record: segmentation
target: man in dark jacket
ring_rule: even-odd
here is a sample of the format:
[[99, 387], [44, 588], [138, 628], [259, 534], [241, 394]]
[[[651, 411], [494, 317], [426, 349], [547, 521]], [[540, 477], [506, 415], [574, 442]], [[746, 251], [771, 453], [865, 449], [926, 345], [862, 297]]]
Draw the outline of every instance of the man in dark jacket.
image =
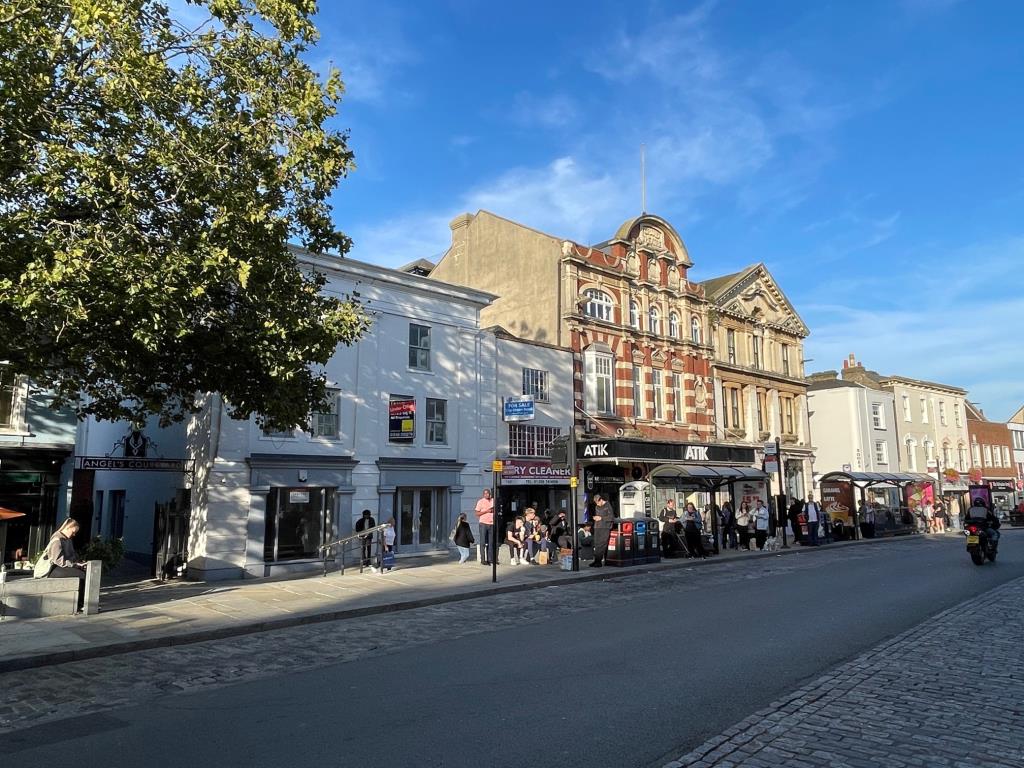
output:
[[[357, 533], [374, 528], [376, 524], [370, 509], [363, 509], [362, 516], [355, 524], [355, 531]], [[365, 567], [369, 566], [372, 558], [373, 542], [372, 534], [368, 534], [362, 540], [362, 566]]]
[[614, 509], [602, 494], [595, 494], [594, 501], [595, 505], [593, 514], [594, 530], [594, 560], [590, 563], [590, 567], [602, 567], [604, 564], [610, 539], [612, 521], [617, 515]]
[[795, 497], [788, 510], [788, 515], [793, 533], [795, 543], [802, 543], [802, 531], [798, 516], [804, 511], [804, 505], [801, 499]]

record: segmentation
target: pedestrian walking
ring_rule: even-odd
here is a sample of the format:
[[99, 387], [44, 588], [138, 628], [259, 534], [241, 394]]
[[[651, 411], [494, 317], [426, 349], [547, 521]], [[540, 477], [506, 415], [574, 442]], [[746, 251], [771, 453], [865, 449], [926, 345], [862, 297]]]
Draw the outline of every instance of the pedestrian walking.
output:
[[467, 562], [471, 555], [471, 548], [475, 542], [472, 532], [465, 513], [460, 513], [457, 519], [453, 532], [453, 541], [459, 552], [460, 556], [459, 564], [463, 564]]
[[818, 504], [814, 500], [813, 494], [808, 494], [807, 501], [804, 506], [804, 512], [807, 523], [808, 531], [808, 540], [806, 543], [810, 546], [818, 546], [819, 542], [819, 525], [821, 521], [821, 510]]
[[380, 565], [381, 569], [386, 572], [390, 572], [393, 568], [394, 558], [394, 550], [396, 538], [396, 521], [393, 516], [385, 523], [386, 527], [383, 532], [383, 553]]
[[[361, 566], [366, 567], [370, 565], [373, 557], [373, 538], [372, 534], [367, 534], [361, 538]], [[371, 510], [363, 509], [361, 518], [356, 521], [355, 528], [356, 533], [358, 533], [372, 529], [376, 526]]]
[[[480, 562], [485, 566], [490, 565], [490, 554], [492, 547], [492, 541], [494, 522], [494, 503], [490, 489], [484, 488], [480, 499], [476, 503], [474, 511], [478, 521], [478, 527], [480, 542]], [[497, 560], [497, 549], [495, 545], [494, 551]]]
[[755, 537], [756, 545], [759, 550], [763, 550], [767, 539], [769, 527], [770, 514], [768, 509], [763, 500], [759, 500], [758, 505], [754, 513], [754, 519]]
[[593, 567], [602, 567], [606, 559], [612, 524], [612, 519], [617, 516], [614, 509], [608, 502], [603, 494], [594, 494], [594, 509], [592, 515], [594, 526], [594, 559], [588, 566]]

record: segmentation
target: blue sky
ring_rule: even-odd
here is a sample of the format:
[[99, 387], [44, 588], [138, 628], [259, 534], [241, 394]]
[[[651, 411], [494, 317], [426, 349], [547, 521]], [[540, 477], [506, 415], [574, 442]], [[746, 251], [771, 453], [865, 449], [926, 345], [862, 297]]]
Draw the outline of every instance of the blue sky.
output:
[[698, 281], [765, 261], [813, 332], [805, 345], [809, 371], [837, 367], [851, 351], [873, 370], [966, 386], [992, 419], [1006, 419], [1024, 400], [1024, 361], [1018, 328], [1024, 323], [1024, 107], [1024, 6], [1017, 2], [934, 0], [874, 2], [476, 2], [406, 2], [321, 2], [322, 39], [310, 61], [338, 65], [348, 88], [336, 124], [349, 129], [358, 167], [334, 194], [336, 224], [356, 240], [351, 257], [390, 266], [441, 254], [451, 239], [447, 224], [456, 213], [483, 208], [561, 237], [588, 243], [605, 239], [640, 209], [639, 147], [647, 146], [647, 210], [672, 221], [688, 246]]

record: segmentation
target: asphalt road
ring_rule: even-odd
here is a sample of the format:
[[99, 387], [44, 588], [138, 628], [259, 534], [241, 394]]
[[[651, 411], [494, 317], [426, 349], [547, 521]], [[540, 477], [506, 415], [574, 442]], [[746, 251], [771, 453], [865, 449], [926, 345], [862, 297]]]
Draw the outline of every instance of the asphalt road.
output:
[[[1024, 573], [1024, 531], [1006, 531], [997, 564], [972, 565], [959, 538], [924, 538], [788, 556], [728, 566], [734, 579], [713, 579], [717, 566], [694, 569], [691, 577], [708, 588], [659, 590], [655, 576], [620, 580], [619, 589], [650, 591], [563, 616], [529, 620], [497, 632], [448, 637], [364, 659], [194, 692], [165, 696], [136, 705], [40, 725], [0, 737], [0, 750], [21, 765], [51, 761], [58, 752], [78, 767], [121, 765], [269, 766], [311, 764], [338, 766], [652, 766], [687, 751], [812, 677], [943, 610]], [[543, 600], [543, 592], [521, 593], [523, 601]], [[402, 614], [394, 614], [394, 632], [402, 632]]]

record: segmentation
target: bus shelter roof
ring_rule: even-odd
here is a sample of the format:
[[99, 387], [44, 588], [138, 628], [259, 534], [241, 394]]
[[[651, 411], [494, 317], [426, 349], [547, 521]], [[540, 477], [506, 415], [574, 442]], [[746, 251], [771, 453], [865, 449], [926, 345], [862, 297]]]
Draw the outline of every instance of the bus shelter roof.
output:
[[769, 476], [761, 470], [748, 466], [737, 465], [685, 464], [662, 464], [650, 471], [647, 478], [656, 487], [698, 487], [714, 490], [731, 482], [742, 480], [764, 480]]
[[851, 481], [859, 487], [865, 488], [880, 485], [890, 485], [901, 487], [915, 483], [935, 482], [935, 478], [929, 475], [920, 473], [855, 472], [854, 472], [835, 471], [824, 474], [818, 482], [841, 480]]

